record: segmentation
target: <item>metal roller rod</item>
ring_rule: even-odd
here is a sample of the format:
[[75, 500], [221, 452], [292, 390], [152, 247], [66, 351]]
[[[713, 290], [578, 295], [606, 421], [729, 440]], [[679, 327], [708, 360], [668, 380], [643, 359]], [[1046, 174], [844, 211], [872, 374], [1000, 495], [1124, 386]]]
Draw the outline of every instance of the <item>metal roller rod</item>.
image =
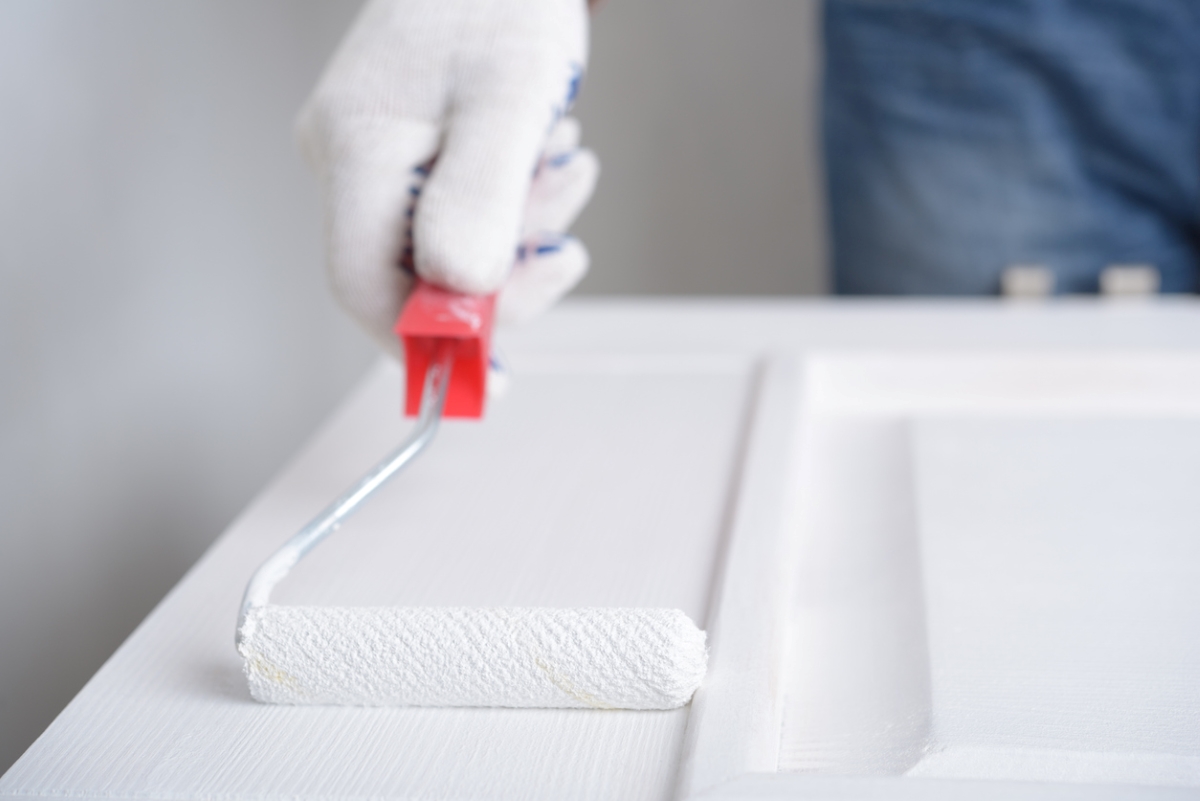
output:
[[256, 570], [246, 588], [240, 611], [235, 642], [240, 647], [242, 643], [242, 630], [249, 612], [268, 603], [271, 591], [307, 553], [337, 529], [377, 490], [427, 447], [436, 433], [445, 403], [454, 356], [453, 342], [445, 342], [438, 345], [426, 375], [419, 415], [410, 436], [389, 455], [293, 536]]

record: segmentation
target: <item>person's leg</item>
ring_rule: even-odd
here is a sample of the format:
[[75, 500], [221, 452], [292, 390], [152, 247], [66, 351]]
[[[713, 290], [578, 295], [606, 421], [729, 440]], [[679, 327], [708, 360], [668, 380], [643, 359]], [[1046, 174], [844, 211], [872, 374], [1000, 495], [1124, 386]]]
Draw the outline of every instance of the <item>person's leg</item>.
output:
[[1055, 271], [1060, 292], [1094, 292], [1099, 272], [1111, 263], [1150, 263], [1161, 271], [1164, 291], [1196, 291], [1200, 264], [1200, 4], [1192, 0], [888, 0], [828, 0], [826, 5], [824, 127], [836, 292], [855, 294], [995, 294], [1003, 268], [1012, 264], [1041, 264]]

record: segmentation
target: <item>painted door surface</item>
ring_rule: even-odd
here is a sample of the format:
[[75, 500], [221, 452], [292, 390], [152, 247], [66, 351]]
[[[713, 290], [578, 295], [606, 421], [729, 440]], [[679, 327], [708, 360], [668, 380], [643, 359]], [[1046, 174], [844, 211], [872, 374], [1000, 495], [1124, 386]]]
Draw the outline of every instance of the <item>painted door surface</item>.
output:
[[1200, 794], [1200, 523], [1195, 510], [1200, 470], [1200, 362], [1191, 354], [1154, 359], [1126, 354], [931, 355], [812, 356], [803, 412], [806, 452], [787, 638], [776, 792], [939, 798], [968, 793], [1131, 796]]
[[[251, 700], [232, 641], [240, 594], [257, 564], [400, 440], [408, 424], [400, 418], [401, 372], [395, 364], [380, 365], [328, 424], [139, 628], [0, 783], [0, 794], [137, 798], [245, 797], [532, 798], [664, 798], [675, 780], [688, 709], [659, 712], [560, 710], [270, 707]], [[482, 423], [446, 421], [431, 448], [337, 533], [310, 554], [279, 587], [280, 603], [379, 605], [663, 606], [680, 608], [704, 625], [728, 507], [734, 498], [740, 445], [753, 397], [753, 364], [742, 358], [526, 359], [507, 397], [494, 403]]]
[[1200, 326], [1197, 304], [1125, 307], [772, 303], [578, 303], [505, 342], [515, 368], [514, 388], [482, 424], [448, 424], [429, 453], [280, 585], [283, 604], [678, 605], [710, 632], [710, 673], [690, 707], [670, 712], [304, 708], [265, 707], [250, 701], [231, 642], [240, 590], [259, 561], [402, 436], [397, 368], [381, 366], [193, 569], [0, 783], [0, 794], [13, 797], [332, 798], [1049, 798], [1198, 797], [1200, 773]]

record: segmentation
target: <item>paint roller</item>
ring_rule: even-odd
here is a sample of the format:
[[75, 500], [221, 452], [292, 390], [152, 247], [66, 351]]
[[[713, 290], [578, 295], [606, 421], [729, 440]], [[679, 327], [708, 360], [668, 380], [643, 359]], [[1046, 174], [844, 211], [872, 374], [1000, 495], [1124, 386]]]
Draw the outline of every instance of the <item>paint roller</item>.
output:
[[483, 414], [495, 298], [455, 294], [419, 281], [396, 325], [406, 356], [405, 412], [417, 419], [406, 440], [274, 553], [250, 578], [240, 611], [236, 641], [253, 698], [265, 703], [292, 704], [668, 709], [686, 705], [704, 677], [707, 659], [705, 635], [680, 609], [622, 608], [323, 607], [270, 604], [270, 592], [299, 560], [336, 529], [378, 489], [430, 444], [442, 417], [479, 417]]

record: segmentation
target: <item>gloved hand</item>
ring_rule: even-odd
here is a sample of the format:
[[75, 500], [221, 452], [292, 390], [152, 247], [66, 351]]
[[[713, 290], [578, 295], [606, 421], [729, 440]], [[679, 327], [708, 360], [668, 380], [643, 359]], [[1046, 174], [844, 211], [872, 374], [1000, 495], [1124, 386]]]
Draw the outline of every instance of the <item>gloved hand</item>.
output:
[[587, 58], [587, 6], [582, 0], [373, 0], [361, 11], [301, 113], [297, 130], [308, 161], [323, 181], [326, 203], [328, 261], [333, 288], [340, 301], [387, 351], [400, 355], [392, 327], [416, 274], [443, 287], [472, 294], [501, 290], [497, 310], [498, 323], [522, 321], [544, 310], [578, 282], [588, 267], [584, 246], [563, 234], [589, 198], [599, 171], [594, 154], [578, 148], [579, 125], [564, 115], [577, 90]]

